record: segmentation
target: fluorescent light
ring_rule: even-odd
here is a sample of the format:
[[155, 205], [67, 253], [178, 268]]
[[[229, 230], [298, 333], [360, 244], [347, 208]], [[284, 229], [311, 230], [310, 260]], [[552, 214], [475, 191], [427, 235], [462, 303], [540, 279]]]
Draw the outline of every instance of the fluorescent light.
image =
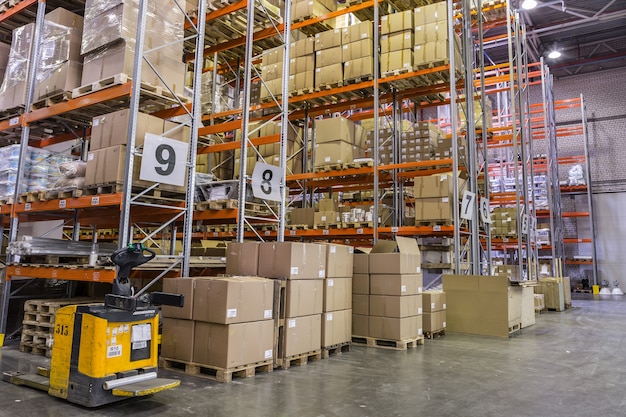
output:
[[560, 57], [561, 55], [561, 53], [557, 50], [553, 50], [548, 54], [548, 58], [555, 59]]
[[537, 5], [537, 1], [533, 0], [524, 0], [522, 3], [521, 7], [526, 10], [534, 9]]

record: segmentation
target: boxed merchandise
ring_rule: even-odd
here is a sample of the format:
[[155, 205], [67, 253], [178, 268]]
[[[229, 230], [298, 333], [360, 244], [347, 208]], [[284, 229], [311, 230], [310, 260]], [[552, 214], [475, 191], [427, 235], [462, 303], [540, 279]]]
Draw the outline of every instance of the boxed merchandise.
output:
[[314, 223], [314, 216], [315, 212], [314, 208], [293, 208], [290, 212], [290, 224], [295, 225], [306, 225], [312, 227]]
[[413, 316], [422, 314], [422, 295], [416, 295], [392, 296], [374, 295], [369, 295], [369, 312], [370, 316], [375, 316], [401, 318]]
[[379, 240], [372, 250], [369, 255], [369, 274], [417, 274], [421, 273], [421, 258], [419, 249], [416, 239], [397, 236], [395, 242], [391, 241]]
[[353, 257], [353, 274], [366, 274], [366, 275], [370, 273], [369, 266], [369, 253], [355, 253]]
[[367, 38], [350, 43], [342, 45], [342, 61], [345, 62], [361, 58], [365, 58], [369, 57], [373, 58], [373, 44], [371, 39]]
[[184, 298], [184, 303], [183, 307], [179, 307], [163, 305], [161, 309], [163, 317], [191, 320], [193, 316], [194, 292], [196, 278], [165, 278], [163, 281], [163, 291], [169, 293], [182, 294]]
[[[291, 15], [292, 21], [297, 21], [303, 19], [308, 19], [313, 17], [317, 17], [325, 15], [336, 9], [336, 3], [334, 3], [334, 8], [329, 10], [328, 6], [332, 7], [333, 3], [314, 0], [297, 0], [292, 3], [291, 8]], [[328, 19], [323, 22], [328, 25], [334, 26], [334, 19]]]
[[369, 337], [381, 339], [394, 340], [402, 340], [415, 338], [422, 334], [422, 316], [416, 316], [401, 318], [395, 318], [372, 316], [369, 317]]
[[324, 280], [323, 312], [351, 309], [352, 307], [352, 278], [328, 278]]
[[285, 334], [283, 357], [289, 357], [300, 354], [318, 350], [321, 348], [321, 314], [286, 319], [284, 334]]
[[344, 45], [354, 43], [359, 41], [366, 40], [371, 44], [372, 43], [371, 39], [373, 39], [373, 22], [369, 21], [363, 21], [342, 29], [342, 42]]
[[381, 54], [380, 62], [381, 68], [381, 73], [384, 74], [388, 72], [405, 69], [405, 68], [411, 70], [413, 67], [413, 49], [404, 49], [395, 51]]
[[269, 320], [224, 325], [212, 323], [196, 322], [194, 339], [193, 360], [196, 363], [227, 369], [255, 363], [273, 360], [274, 334], [274, 320]]
[[337, 47], [342, 45], [342, 29], [334, 29], [315, 34], [315, 51]]
[[370, 317], [367, 315], [359, 315], [353, 312], [352, 317], [352, 335], [359, 337], [369, 337], [369, 321]]
[[353, 294], [369, 294], [370, 288], [370, 275], [367, 273], [364, 274], [360, 273], [354, 273], [352, 277], [352, 290]]
[[308, 89], [312, 89], [314, 85], [315, 72], [312, 70], [303, 73], [299, 73], [292, 75], [290, 75], [289, 79], [290, 91], [294, 91]]
[[253, 276], [259, 275], [258, 274], [259, 242], [229, 242], [226, 251], [226, 275]]
[[[310, 72], [314, 72], [316, 65], [316, 56], [313, 54], [290, 58], [290, 75], [295, 75], [299, 73]], [[320, 54], [330, 60], [328, 65], [334, 63], [335, 58], [330, 59], [325, 56], [328, 55], [324, 53]], [[328, 50], [318, 51], [320, 53], [327, 51]], [[282, 63], [281, 65], [281, 75], [282, 73]], [[323, 66], [322, 64], [317, 66]]]
[[334, 117], [330, 118], [327, 118], [315, 121], [315, 140], [316, 144], [329, 142], [342, 141], [354, 144], [355, 130], [355, 126], [354, 122], [343, 117]]
[[370, 294], [379, 295], [391, 295], [395, 296], [416, 295], [422, 293], [422, 282], [423, 278], [421, 273], [419, 274], [370, 274]]
[[344, 79], [349, 80], [357, 78], [369, 77], [373, 76], [373, 57], [363, 57], [355, 59], [345, 62], [344, 67]]
[[34, 29], [34, 22], [20, 27], [13, 30], [12, 35], [12, 40], [3, 82], [0, 88], [0, 111], [24, 105], [26, 97], [26, 80], [29, 70], [31, 48]]
[[423, 292], [423, 306], [424, 312], [432, 312], [441, 311], [446, 309], [446, 301], [445, 292], [441, 291], [429, 290]]
[[416, 25], [419, 24], [424, 24], [438, 22], [447, 22], [447, 2], [443, 1], [444, 2], [433, 3], [425, 6], [414, 8], [414, 16]]
[[342, 278], [351, 277], [353, 273], [353, 265], [354, 249], [352, 246], [335, 244], [325, 244], [326, 250], [326, 278]]
[[369, 300], [370, 296], [365, 294], [353, 294], [352, 299], [352, 309], [354, 314], [361, 315], [369, 315], [369, 305], [370, 301]]
[[162, 322], [161, 351], [161, 356], [165, 358], [170, 359], [189, 362], [193, 361], [194, 336], [196, 321], [163, 317]]
[[364, 157], [364, 153], [363, 149], [341, 140], [324, 143], [315, 143], [315, 151], [314, 166], [318, 167], [331, 164], [336, 164], [351, 163], [355, 159]]
[[[91, 150], [96, 150], [118, 145], [127, 145], [129, 119], [131, 114], [129, 109], [124, 109], [93, 118], [92, 127], [90, 147]], [[164, 123], [163, 119], [144, 113], [139, 112], [136, 117], [137, 123], [137, 129], [135, 137], [135, 145], [139, 146], [143, 145], [146, 133], [151, 133], [157, 135], [162, 135], [164, 131]]]
[[343, 80], [343, 63], [337, 63], [319, 68], [320, 67], [316, 68], [315, 73], [315, 88], [323, 87], [329, 85], [335, 84]]
[[381, 35], [384, 35], [390, 33], [413, 29], [413, 10], [407, 10], [407, 11], [395, 13], [388, 14], [381, 17]]
[[317, 50], [315, 53], [315, 67], [319, 68], [331, 65], [336, 64], [342, 63], [342, 47], [340, 46], [333, 47], [321, 50]]
[[413, 30], [413, 29], [396, 32], [386, 35], [381, 36], [380, 41], [381, 49], [381, 53], [388, 53], [405, 49], [409, 50], [414, 47]]
[[326, 248], [322, 245], [310, 243], [290, 242], [262, 242], [259, 247], [259, 261], [258, 274], [263, 277], [289, 279], [318, 279], [325, 278]]
[[335, 225], [339, 223], [341, 219], [339, 213], [334, 211], [322, 211], [314, 213], [314, 227], [325, 227], [331, 225]]
[[285, 316], [290, 318], [322, 313], [323, 309], [324, 280], [318, 279], [313, 280], [291, 280], [287, 281], [286, 288]]
[[315, 37], [307, 37], [291, 43], [290, 46], [290, 58], [296, 58], [302, 56], [313, 55], [315, 51]]
[[352, 310], [348, 309], [345, 310], [329, 312], [322, 314], [322, 322], [321, 347], [327, 347], [351, 341], [352, 331]]
[[228, 324], [273, 319], [273, 304], [274, 284], [272, 280], [256, 277], [225, 277], [223, 278], [216, 278], [197, 280], [195, 286], [193, 306], [193, 319], [197, 321], [203, 321], [222, 324]]
[[[414, 182], [414, 198], [421, 198], [451, 197], [453, 196], [453, 179], [451, 175], [447, 173], [442, 174], [420, 177], [415, 177]], [[464, 183], [464, 179], [458, 179], [458, 186], [460, 190]]]
[[430, 312], [425, 312], [423, 316], [423, 328], [424, 332], [434, 332], [446, 329], [446, 310], [442, 311]]
[[276, 79], [281, 78], [283, 71], [283, 64], [281, 61], [280, 63], [268, 64], [264, 64], [261, 68], [261, 76], [263, 79], [268, 81]]
[[448, 197], [438, 197], [436, 198], [422, 198], [416, 201], [416, 206], [415, 215], [416, 221], [437, 221], [448, 222], [452, 221], [454, 215], [452, 207], [452, 198]]

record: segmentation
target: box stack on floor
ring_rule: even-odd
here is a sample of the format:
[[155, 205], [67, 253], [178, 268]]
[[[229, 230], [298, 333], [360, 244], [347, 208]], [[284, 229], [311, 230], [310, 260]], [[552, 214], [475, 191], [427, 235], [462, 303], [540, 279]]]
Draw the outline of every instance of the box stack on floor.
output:
[[354, 267], [353, 324], [353, 342], [369, 346], [405, 349], [423, 343], [422, 309], [422, 281], [420, 252], [415, 239], [397, 237], [396, 242], [388, 241], [379, 241], [368, 255], [359, 254], [355, 255]]
[[[138, 0], [124, 1], [88, 0], [85, 5], [84, 25], [81, 52], [84, 58], [84, 68], [80, 86], [88, 87], [102, 80], [122, 74], [132, 76], [135, 57], [136, 35], [136, 26], [138, 11]], [[182, 61], [182, 40], [184, 36], [184, 15], [172, 0], [149, 2], [145, 23], [146, 27], [144, 49], [156, 49], [146, 56], [149, 61], [159, 72], [160, 77], [156, 75], [149, 65], [142, 65], [141, 81], [154, 87], [171, 88], [175, 94], [182, 94], [184, 89], [186, 66]], [[77, 93], [92, 91], [88, 89]]]
[[432, 338], [436, 335], [441, 334], [445, 334], [446, 324], [446, 294], [442, 291], [429, 290], [423, 292], [423, 312], [424, 310], [423, 325], [424, 333], [427, 338]]

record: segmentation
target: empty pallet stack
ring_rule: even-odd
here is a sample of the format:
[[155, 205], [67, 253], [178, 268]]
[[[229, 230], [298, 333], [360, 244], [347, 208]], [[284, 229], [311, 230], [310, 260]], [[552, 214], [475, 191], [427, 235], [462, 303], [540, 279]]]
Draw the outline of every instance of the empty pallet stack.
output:
[[254, 376], [256, 372], [269, 372], [273, 371], [274, 325], [273, 305], [274, 301], [274, 284], [272, 280], [255, 277], [226, 277], [222, 278], [178, 278], [165, 280], [163, 289], [184, 294], [186, 302], [184, 308], [163, 307], [162, 364], [163, 368], [183, 370], [187, 374], [206, 377], [222, 382], [230, 382], [233, 376]]
[[[352, 342], [369, 346], [397, 349], [406, 349], [423, 343], [422, 318], [422, 281], [420, 252], [415, 239], [397, 237], [395, 241], [379, 241], [368, 255], [369, 287], [367, 298], [368, 305], [366, 310], [364, 293], [354, 299], [356, 313]], [[355, 280], [361, 292], [365, 278], [361, 272]], [[355, 271], [364, 271], [361, 258]], [[367, 330], [364, 328], [367, 321]], [[364, 315], [365, 310], [369, 315]]]
[[438, 335], [444, 335], [446, 328], [446, 294], [442, 291], [429, 290], [423, 292], [423, 309], [424, 313], [423, 322], [423, 327], [425, 336], [430, 339]]

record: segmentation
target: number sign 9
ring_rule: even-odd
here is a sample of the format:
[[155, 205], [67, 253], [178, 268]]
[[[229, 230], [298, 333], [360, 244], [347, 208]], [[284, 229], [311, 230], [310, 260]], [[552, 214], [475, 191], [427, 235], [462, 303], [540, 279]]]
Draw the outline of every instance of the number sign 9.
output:
[[179, 186], [183, 186], [185, 182], [185, 177], [187, 165], [187, 157], [189, 150], [189, 144], [185, 142], [179, 141], [148, 133], [145, 138], [140, 173], [140, 179], [150, 181]]

